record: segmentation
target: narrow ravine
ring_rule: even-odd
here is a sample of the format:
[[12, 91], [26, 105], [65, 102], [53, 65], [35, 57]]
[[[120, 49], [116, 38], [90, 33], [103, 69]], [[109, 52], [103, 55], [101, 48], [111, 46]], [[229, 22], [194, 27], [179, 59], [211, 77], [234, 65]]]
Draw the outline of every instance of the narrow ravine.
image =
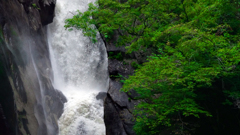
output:
[[67, 31], [64, 27], [64, 23], [65, 19], [70, 18], [75, 14], [77, 10], [86, 11], [90, 2], [94, 2], [96, 0], [73, 0], [69, 1], [63, 0], [58, 0], [55, 11], [55, 17], [53, 23], [48, 26], [48, 33], [49, 45], [53, 74], [53, 86], [57, 89], [63, 92], [63, 94], [67, 97], [68, 101], [64, 106], [64, 111], [59, 120], [59, 135], [105, 135], [105, 128], [103, 118], [103, 100], [96, 100], [96, 95], [100, 92], [106, 92], [108, 87], [107, 57], [106, 49], [102, 40], [99, 35], [98, 43], [94, 44], [86, 37], [85, 38], [80, 30]]

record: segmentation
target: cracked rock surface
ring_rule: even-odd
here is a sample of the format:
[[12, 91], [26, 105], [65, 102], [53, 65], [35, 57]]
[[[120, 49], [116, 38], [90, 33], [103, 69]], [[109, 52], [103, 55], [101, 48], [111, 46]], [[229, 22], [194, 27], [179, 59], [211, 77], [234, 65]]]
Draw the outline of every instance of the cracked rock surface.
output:
[[[4, 91], [10, 91], [14, 100], [14, 104], [11, 106], [14, 108], [14, 112], [7, 108], [2, 107], [4, 112], [10, 112], [16, 117], [15, 134], [22, 135], [54, 135], [58, 134], [58, 126], [57, 121], [63, 110], [63, 105], [66, 99], [62, 93], [54, 89], [51, 82], [52, 76], [52, 71], [48, 47], [46, 25], [52, 22], [54, 14], [55, 0], [0, 0], [0, 54], [1, 62], [4, 66], [8, 82], [10, 87]], [[3, 89], [0, 89], [0, 94], [3, 94]]]

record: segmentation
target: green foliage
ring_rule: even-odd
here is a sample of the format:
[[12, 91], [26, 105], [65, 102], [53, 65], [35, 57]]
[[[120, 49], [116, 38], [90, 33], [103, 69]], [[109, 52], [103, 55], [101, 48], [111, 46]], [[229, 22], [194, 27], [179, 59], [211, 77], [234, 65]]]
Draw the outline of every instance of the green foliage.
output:
[[32, 5], [33, 8], [40, 10], [40, 9], [34, 2]]
[[120, 52], [117, 53], [113, 52], [109, 52], [108, 55], [109, 55], [108, 58], [111, 59], [116, 59], [122, 61], [123, 59], [122, 53]]
[[120, 74], [116, 75], [110, 75], [110, 77], [118, 78], [122, 78], [122, 75]]
[[116, 78], [120, 81], [118, 82], [124, 83], [126, 79], [123, 75], [119, 74], [117, 75], [110, 75], [110, 77], [115, 78]]
[[[203, 107], [198, 104], [199, 97], [196, 93], [201, 89], [210, 88], [215, 81], [220, 79], [227, 87], [223, 87], [219, 91], [223, 92], [227, 95], [225, 104], [232, 105], [228, 98], [239, 101], [240, 97], [240, 86], [237, 80], [240, 69], [239, 63], [240, 61], [240, 46], [239, 37], [240, 31], [239, 7], [240, 3], [236, 0], [137, 0], [129, 0], [125, 3], [121, 3], [116, 0], [98, 0], [95, 6], [90, 3], [88, 11], [83, 13], [79, 12], [71, 19], [67, 19], [65, 27], [68, 29], [75, 28], [83, 30], [84, 35], [90, 37], [95, 43], [97, 30], [93, 25], [98, 27], [99, 32], [103, 34], [105, 38], [111, 38], [112, 31], [118, 31], [120, 35], [117, 45], [123, 45], [130, 44], [126, 48], [129, 53], [147, 48], [152, 48], [157, 51], [147, 58], [149, 60], [140, 67], [136, 63], [132, 63], [133, 67], [137, 68], [134, 75], [125, 80], [122, 90], [126, 92], [133, 89], [142, 96], [139, 97], [143, 102], [136, 106], [134, 113], [136, 119], [136, 123], [134, 129], [138, 135], [153, 135], [160, 134], [164, 128], [184, 134], [191, 130], [180, 124], [179, 126], [174, 125], [176, 119], [205, 116], [211, 117], [212, 115]], [[116, 55], [112, 56], [109, 52], [109, 58], [116, 58], [121, 56]]]
[[[66, 25], [64, 27], [70, 31], [74, 29], [72, 28], [80, 29], [82, 30], [84, 35], [90, 37], [91, 41], [94, 43], [98, 42], [97, 41], [96, 37], [97, 31], [94, 25], [96, 24], [96, 21], [93, 19], [92, 18], [93, 12], [96, 12], [97, 9], [98, 8], [91, 3], [90, 2], [88, 11], [82, 13], [79, 11], [77, 11], [77, 14], [72, 17], [74, 18], [68, 19], [65, 21]], [[105, 33], [104, 35], [106, 35]]]
[[136, 69], [140, 67], [140, 65], [135, 62], [132, 62], [131, 65], [134, 69]]

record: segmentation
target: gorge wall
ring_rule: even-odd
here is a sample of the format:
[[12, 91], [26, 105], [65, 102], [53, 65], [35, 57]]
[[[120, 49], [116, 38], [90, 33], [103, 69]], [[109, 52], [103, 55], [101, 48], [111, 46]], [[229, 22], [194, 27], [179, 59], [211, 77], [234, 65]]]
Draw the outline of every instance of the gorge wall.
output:
[[6, 106], [6, 100], [1, 102], [4, 114], [8, 114], [6, 116], [8, 121], [12, 121], [12, 123], [8, 122], [11, 128], [13, 128], [15, 133], [11, 134], [30, 135], [52, 135], [58, 133], [58, 126], [57, 121], [61, 114], [63, 109], [63, 104], [66, 100], [62, 93], [54, 89], [51, 82], [52, 76], [51, 66], [49, 58], [49, 54], [47, 42], [46, 29], [45, 25], [52, 22], [54, 14], [55, 0], [0, 0], [0, 44], [1, 48], [0, 51], [2, 64], [7, 74], [4, 76], [9, 79], [5, 79], [6, 83], [4, 84], [7, 86], [0, 90], [0, 95], [8, 95], [11, 102], [8, 102], [8, 106]]
[[[119, 91], [122, 87], [123, 83], [120, 81], [125, 79], [123, 78], [128, 78], [128, 76], [133, 74], [135, 69], [134, 68], [133, 62], [134, 64], [141, 63], [145, 59], [145, 55], [140, 53], [141, 52], [135, 52], [131, 54], [125, 54], [126, 50], [124, 46], [118, 48], [115, 44], [119, 36], [119, 32], [115, 31], [112, 38], [110, 40], [106, 40], [103, 35], [102, 37], [105, 42], [106, 47], [108, 54], [108, 67], [110, 79], [109, 85], [109, 89], [107, 93], [107, 95], [104, 101], [104, 120], [106, 127], [106, 135], [135, 135], [135, 132], [133, 130], [133, 126], [135, 122], [132, 113], [135, 105], [136, 105], [140, 102], [136, 100], [133, 99], [139, 95], [133, 90], [127, 93]], [[119, 55], [118, 59], [115, 57], [111, 57], [114, 55]]]

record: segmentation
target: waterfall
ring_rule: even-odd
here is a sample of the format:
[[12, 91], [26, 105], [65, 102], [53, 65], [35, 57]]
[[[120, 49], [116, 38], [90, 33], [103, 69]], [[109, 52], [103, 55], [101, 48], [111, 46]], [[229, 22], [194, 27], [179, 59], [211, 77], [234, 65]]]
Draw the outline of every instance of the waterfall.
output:
[[77, 10], [82, 12], [86, 11], [90, 2], [94, 2], [96, 0], [73, 0], [69, 1], [65, 0], [58, 0], [56, 5], [54, 22], [48, 26], [48, 33], [49, 47], [53, 72], [53, 85], [56, 89], [61, 90], [68, 100], [68, 101], [64, 106], [64, 111], [59, 120], [59, 135], [105, 135], [105, 128], [103, 118], [103, 100], [96, 100], [96, 95], [100, 92], [106, 92], [108, 88], [107, 56], [106, 50], [102, 40], [98, 33], [98, 42], [94, 44], [88, 38], [83, 36], [82, 31], [78, 30], [68, 31], [64, 29], [65, 19], [70, 18], [75, 14]]

